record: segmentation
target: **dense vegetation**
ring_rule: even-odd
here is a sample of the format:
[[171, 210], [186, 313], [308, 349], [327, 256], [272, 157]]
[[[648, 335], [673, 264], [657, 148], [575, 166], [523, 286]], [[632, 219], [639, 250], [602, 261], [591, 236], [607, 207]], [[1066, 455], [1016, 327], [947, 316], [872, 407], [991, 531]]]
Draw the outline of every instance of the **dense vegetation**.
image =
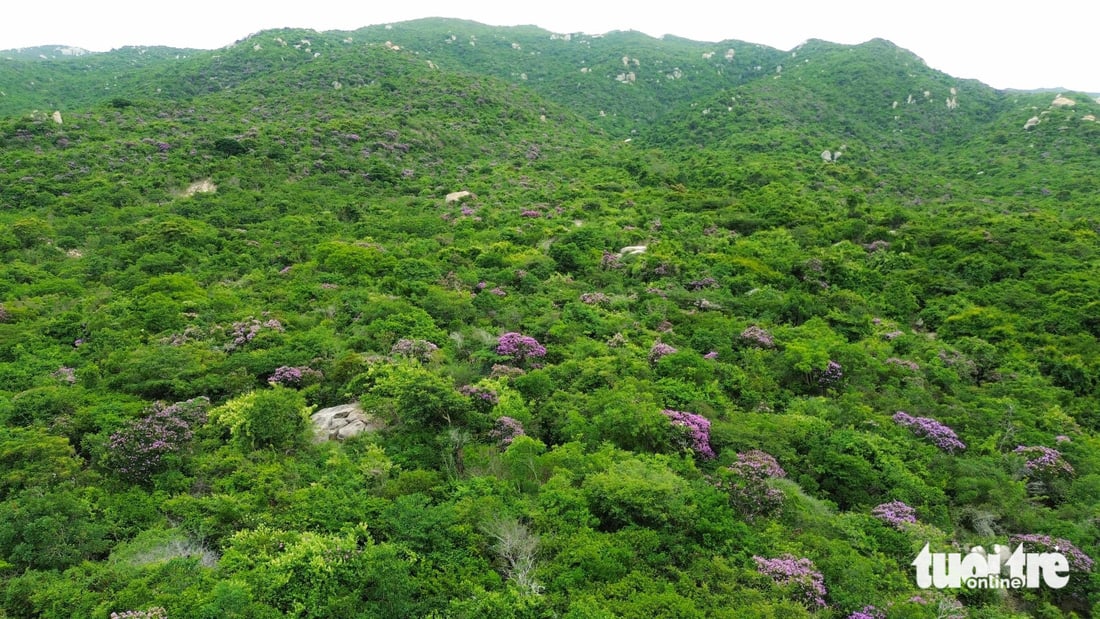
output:
[[[132, 49], [72, 58], [10, 53], [0, 64], [0, 617], [960, 617], [1089, 616], [1099, 602], [1100, 511], [1100, 104], [1087, 95], [1001, 92], [934, 71], [884, 40], [851, 47], [812, 41], [789, 53], [739, 42], [712, 44], [621, 33], [597, 37], [426, 19], [351, 32], [268, 31], [216, 51]], [[1071, 557], [1070, 585], [1062, 590], [919, 590], [910, 564], [923, 546], [954, 552], [1023, 540], [1031, 552], [1059, 549]], [[347, 441], [313, 441], [309, 412], [356, 401], [376, 425]]]

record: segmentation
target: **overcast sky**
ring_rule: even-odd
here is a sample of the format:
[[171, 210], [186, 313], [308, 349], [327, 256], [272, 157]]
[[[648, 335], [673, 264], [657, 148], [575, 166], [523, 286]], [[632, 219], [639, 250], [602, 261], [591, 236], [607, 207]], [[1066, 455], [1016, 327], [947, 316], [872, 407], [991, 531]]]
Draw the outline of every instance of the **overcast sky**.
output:
[[352, 30], [364, 26], [435, 16], [469, 19], [492, 25], [533, 24], [555, 32], [601, 33], [613, 30], [636, 30], [655, 36], [670, 34], [700, 41], [740, 40], [788, 50], [811, 37], [850, 45], [880, 36], [919, 55], [932, 67], [961, 78], [973, 78], [997, 88], [1063, 88], [1100, 93], [1100, 0], [1076, 0], [1022, 4], [996, 0], [877, 0], [745, 0], [611, 3], [588, 0], [511, 1], [377, 0], [270, 0], [262, 3], [233, 0], [57, 0], [41, 3], [25, 0], [5, 0], [0, 16], [0, 49], [62, 43], [101, 52], [126, 45], [162, 45], [211, 49], [221, 47], [260, 30], [279, 27]]

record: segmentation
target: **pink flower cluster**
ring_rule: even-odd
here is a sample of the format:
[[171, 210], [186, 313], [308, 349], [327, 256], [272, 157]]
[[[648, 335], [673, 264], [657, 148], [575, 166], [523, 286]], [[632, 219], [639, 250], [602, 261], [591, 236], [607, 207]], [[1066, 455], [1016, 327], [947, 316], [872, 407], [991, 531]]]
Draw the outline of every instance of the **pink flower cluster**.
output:
[[718, 285], [716, 279], [712, 277], [706, 277], [699, 280], [694, 280], [687, 283], [685, 287], [689, 290], [696, 291], [706, 288], [716, 287]]
[[892, 502], [881, 504], [871, 510], [871, 514], [875, 517], [896, 528], [902, 528], [907, 524], [917, 523], [917, 520], [914, 508], [901, 501], [892, 501]]
[[264, 329], [269, 329], [281, 332], [285, 330], [281, 322], [276, 319], [272, 319], [262, 322], [255, 318], [251, 318], [245, 321], [233, 323], [230, 335], [232, 339], [225, 347], [226, 352], [232, 351], [246, 344], [254, 339], [256, 335]]
[[513, 442], [515, 438], [525, 434], [522, 424], [516, 419], [506, 416], [502, 416], [496, 422], [494, 427], [490, 432], [490, 436], [499, 441], [500, 446], [506, 448]]
[[1094, 560], [1078, 548], [1070, 541], [1041, 534], [1019, 534], [1009, 536], [1009, 546], [1014, 549], [1018, 544], [1024, 544], [1026, 551], [1050, 551], [1062, 553], [1068, 560], [1070, 569], [1081, 572], [1090, 572], [1094, 564]]
[[165, 456], [178, 452], [185, 448], [193, 436], [193, 427], [204, 422], [209, 401], [205, 396], [167, 406], [158, 402], [152, 407], [151, 412], [141, 419], [132, 421], [109, 437], [105, 465], [123, 477], [136, 481], [145, 481], [162, 468]]
[[700, 456], [708, 459], [716, 457], [710, 445], [709, 435], [710, 431], [710, 421], [703, 416], [691, 413], [666, 409], [661, 412], [670, 419], [672, 425], [682, 431], [686, 439], [687, 446]]
[[390, 354], [403, 356], [425, 362], [429, 360], [434, 353], [438, 350], [438, 346], [431, 342], [423, 339], [409, 338], [400, 338], [391, 348]]
[[818, 377], [818, 381], [820, 385], [826, 386], [835, 384], [839, 382], [843, 376], [842, 366], [837, 361], [829, 360], [825, 368]]
[[785, 497], [779, 489], [771, 487], [768, 483], [768, 479], [785, 477], [786, 473], [773, 456], [761, 450], [753, 450], [737, 453], [737, 460], [727, 468], [735, 475], [727, 489], [732, 503], [748, 520], [773, 513], [782, 507]]
[[793, 586], [798, 593], [799, 601], [811, 607], [822, 608], [826, 606], [825, 597], [827, 593], [821, 573], [817, 571], [812, 561], [807, 558], [800, 558], [790, 554], [786, 554], [771, 559], [758, 556], [753, 557], [759, 573], [770, 577], [780, 586]]
[[306, 382], [314, 382], [323, 378], [323, 374], [319, 371], [306, 367], [279, 366], [268, 379], [269, 383], [280, 384], [286, 386], [299, 386]]
[[1026, 461], [1024, 466], [1027, 472], [1047, 475], [1068, 474], [1072, 475], [1074, 471], [1073, 467], [1063, 459], [1061, 452], [1055, 449], [1043, 446], [1027, 446], [1019, 445], [1012, 452], [1025, 455]]
[[496, 349], [497, 354], [505, 356], [512, 357], [515, 361], [520, 362], [533, 357], [544, 357], [547, 351], [535, 338], [515, 332], [508, 332], [500, 336]]
[[662, 357], [678, 352], [676, 348], [668, 344], [658, 341], [653, 344], [650, 350], [648, 356], [649, 363], [655, 363]]
[[471, 385], [463, 385], [458, 391], [474, 400], [491, 406], [498, 404], [498, 395], [496, 391], [487, 388]]
[[847, 619], [885, 619], [885, 612], [872, 605], [868, 605], [859, 610], [850, 614]]
[[580, 294], [580, 299], [582, 303], [593, 305], [606, 303], [610, 301], [610, 297], [602, 292], [589, 292]]
[[918, 364], [912, 361], [902, 359], [894, 357], [890, 357], [884, 362], [889, 365], [896, 365], [907, 369], [914, 372], [919, 371], [920, 367]]
[[786, 472], [772, 455], [764, 451], [755, 449], [745, 452], [738, 452], [736, 461], [730, 465], [729, 469], [744, 478], [762, 480], [769, 478], [781, 478], [786, 477]]
[[957, 436], [951, 428], [933, 419], [924, 417], [914, 417], [902, 411], [897, 411], [893, 417], [894, 422], [909, 429], [918, 436], [928, 438], [939, 448], [950, 453], [959, 450], [964, 450], [966, 446]]
[[510, 378], [520, 376], [526, 374], [524, 369], [502, 364], [493, 364], [490, 373], [490, 377], [495, 378]]
[[773, 348], [775, 344], [773, 337], [767, 330], [755, 325], [750, 325], [741, 332], [740, 338], [754, 345], [764, 348]]
[[152, 607], [145, 610], [131, 610], [120, 612], [112, 612], [109, 617], [112, 619], [168, 619], [167, 611], [162, 607]]

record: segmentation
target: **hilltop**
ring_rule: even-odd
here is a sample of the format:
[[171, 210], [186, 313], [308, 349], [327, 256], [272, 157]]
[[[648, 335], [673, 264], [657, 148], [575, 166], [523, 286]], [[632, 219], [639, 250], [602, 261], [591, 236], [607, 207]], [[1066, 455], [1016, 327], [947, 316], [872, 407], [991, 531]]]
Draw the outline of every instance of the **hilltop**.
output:
[[[594, 36], [433, 19], [339, 32], [281, 29], [255, 33], [217, 51], [133, 48], [77, 56], [52, 45], [0, 56], [0, 617], [397, 617], [1086, 617], [1100, 600], [1092, 566], [1100, 547], [1094, 514], [1100, 505], [1100, 186], [1100, 103], [1084, 93], [1000, 91], [933, 70], [912, 53], [881, 39], [852, 46], [813, 40], [787, 52], [738, 41], [707, 43], [621, 31]], [[1070, 585], [1061, 588], [920, 590], [911, 564], [924, 546], [942, 552], [1022, 543], [1032, 552], [1065, 552]]]

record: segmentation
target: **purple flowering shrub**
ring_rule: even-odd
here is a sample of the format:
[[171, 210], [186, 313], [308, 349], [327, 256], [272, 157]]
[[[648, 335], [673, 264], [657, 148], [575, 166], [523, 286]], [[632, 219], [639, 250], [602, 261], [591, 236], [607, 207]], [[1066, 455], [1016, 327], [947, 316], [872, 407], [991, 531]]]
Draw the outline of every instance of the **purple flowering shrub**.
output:
[[438, 346], [431, 342], [423, 339], [419, 339], [401, 338], [391, 347], [390, 356], [403, 356], [423, 362], [429, 361], [434, 353], [438, 350]]
[[592, 292], [582, 293], [579, 300], [583, 303], [591, 305], [600, 305], [610, 302], [610, 297], [604, 293], [596, 291], [598, 292]]
[[886, 619], [886, 613], [872, 605], [866, 605], [861, 610], [852, 612], [847, 619]]
[[892, 502], [881, 504], [870, 510], [873, 516], [895, 528], [902, 529], [907, 525], [917, 522], [914, 508], [901, 501], [892, 501]]
[[710, 288], [718, 286], [716, 279], [708, 276], [699, 280], [695, 280], [688, 282], [685, 286], [688, 290], [695, 291], [701, 290], [705, 288]]
[[1025, 552], [1061, 552], [1069, 562], [1069, 568], [1074, 571], [1083, 572], [1091, 571], [1095, 561], [1067, 539], [1055, 538], [1042, 534], [1019, 534], [1009, 536], [1009, 545], [1013, 550], [1018, 544], [1023, 544]]
[[1043, 446], [1025, 446], [1021, 445], [1014, 448], [1013, 453], [1023, 454], [1026, 459], [1024, 466], [1025, 472], [1030, 475], [1053, 476], [1064, 474], [1072, 475], [1074, 471], [1073, 467], [1063, 459], [1061, 452], [1055, 449]]
[[526, 359], [545, 356], [547, 351], [535, 338], [514, 332], [509, 332], [500, 336], [496, 349], [497, 354], [510, 357], [517, 363], [523, 363]]
[[843, 370], [841, 364], [833, 360], [829, 360], [824, 370], [821, 371], [818, 377], [818, 383], [823, 386], [828, 386], [837, 384], [843, 378]]
[[758, 572], [773, 579], [778, 586], [785, 587], [791, 587], [798, 601], [810, 608], [822, 608], [826, 606], [825, 598], [827, 594], [822, 575], [816, 568], [811, 560], [807, 558], [800, 558], [790, 554], [786, 554], [771, 559], [758, 556], [752, 557], [757, 565]]
[[937, 447], [949, 453], [964, 450], [966, 446], [957, 436], [951, 428], [933, 419], [925, 417], [913, 417], [903, 411], [899, 411], [892, 417], [896, 424], [909, 428], [917, 436], [930, 439]]
[[747, 519], [751, 520], [761, 516], [772, 515], [782, 507], [785, 497], [780, 490], [769, 485], [768, 479], [786, 477], [786, 473], [773, 456], [761, 450], [753, 450], [738, 452], [736, 461], [727, 468], [728, 473], [727, 480], [718, 485], [726, 490], [734, 507]]
[[131, 421], [122, 428], [111, 435], [108, 441], [104, 465], [121, 477], [134, 481], [145, 481], [165, 468], [167, 456], [181, 452], [188, 447], [195, 427], [206, 421], [206, 412], [209, 402], [204, 396], [167, 406], [162, 403], [156, 403], [145, 417]]
[[279, 366], [268, 379], [269, 383], [279, 384], [289, 387], [300, 387], [316, 383], [323, 379], [323, 375], [320, 371], [305, 367]]
[[476, 409], [482, 412], [486, 412], [498, 403], [499, 399], [498, 394], [495, 390], [485, 387], [473, 385], [464, 385], [459, 388], [459, 392], [471, 399]]
[[112, 612], [109, 619], [167, 619], [168, 615], [166, 610], [162, 607], [152, 607], [145, 610], [129, 610], [121, 612]]
[[655, 363], [663, 357], [677, 352], [676, 348], [668, 344], [658, 341], [653, 344], [650, 350], [648, 356], [649, 363]]
[[716, 457], [710, 445], [710, 421], [701, 415], [666, 409], [661, 412], [670, 420], [672, 427], [676, 430], [679, 441], [685, 448], [689, 448], [701, 457], [708, 459]]
[[514, 439], [525, 434], [522, 424], [516, 419], [506, 416], [501, 416], [495, 423], [494, 427], [489, 433], [490, 437], [498, 441], [499, 446], [503, 448], [510, 446]]
[[262, 322], [254, 317], [244, 321], [238, 322], [234, 322], [230, 330], [229, 335], [231, 339], [224, 347], [225, 352], [231, 352], [242, 347], [253, 340], [260, 332], [266, 329], [281, 332], [285, 330], [281, 322], [276, 319], [270, 319]]
[[766, 330], [756, 325], [750, 325], [741, 332], [740, 338], [751, 345], [763, 348], [773, 348], [775, 345], [774, 337]]

